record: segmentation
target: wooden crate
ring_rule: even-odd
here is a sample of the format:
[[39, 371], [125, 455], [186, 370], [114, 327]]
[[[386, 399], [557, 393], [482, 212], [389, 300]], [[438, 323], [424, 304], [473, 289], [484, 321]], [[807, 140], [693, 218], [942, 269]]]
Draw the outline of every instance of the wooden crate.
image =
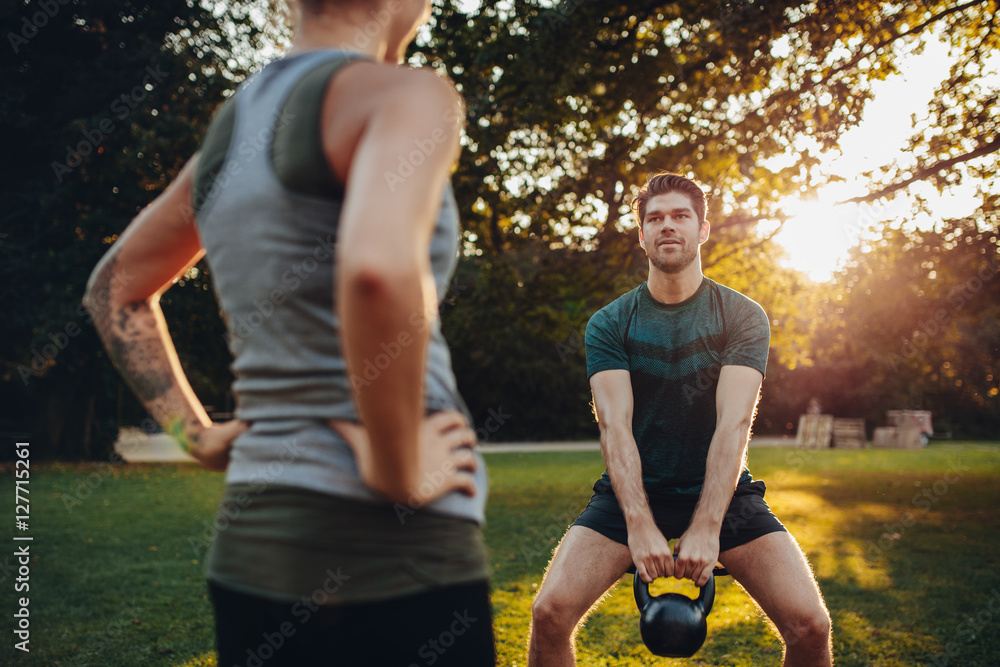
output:
[[924, 410], [890, 410], [886, 412], [887, 418], [887, 425], [899, 428], [910, 425], [922, 432], [929, 434], [933, 433], [932, 418], [932, 412]]
[[866, 447], [867, 443], [864, 419], [846, 418], [836, 418], [833, 424], [833, 446], [837, 448], [853, 449]]
[[805, 414], [800, 416], [799, 425], [796, 435], [796, 445], [807, 448], [829, 448], [833, 430], [834, 417], [830, 415]]
[[923, 442], [920, 431], [914, 428], [899, 428], [892, 426], [886, 427], [877, 427], [874, 434], [873, 447], [888, 448], [911, 449], [918, 449], [923, 446]]

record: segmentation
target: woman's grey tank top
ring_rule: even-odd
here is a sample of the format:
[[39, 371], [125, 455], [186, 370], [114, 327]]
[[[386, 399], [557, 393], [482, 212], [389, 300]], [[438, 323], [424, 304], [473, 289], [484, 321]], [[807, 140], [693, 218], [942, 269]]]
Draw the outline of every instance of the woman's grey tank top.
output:
[[[207, 261], [227, 327], [227, 342], [232, 353], [237, 417], [255, 423], [235, 444], [226, 483], [253, 483], [269, 465], [268, 481], [358, 498], [373, 498], [360, 482], [349, 450], [339, 437], [316, 439], [315, 421], [330, 419], [359, 420], [351, 385], [371, 382], [392, 360], [407, 339], [386, 343], [381, 354], [348, 373], [341, 346], [334, 286], [334, 257], [343, 192], [325, 163], [320, 138], [320, 110], [327, 83], [338, 68], [360, 56], [339, 51], [314, 51], [273, 62], [246, 82], [217, 113], [204, 140], [197, 171], [193, 206]], [[469, 414], [457, 391], [448, 348], [435, 319], [429, 332], [424, 389], [427, 412], [451, 408]], [[460, 230], [456, 204], [450, 186], [445, 189], [429, 253], [439, 300], [443, 298], [456, 265]], [[432, 505], [445, 512], [482, 520], [486, 478], [484, 471], [476, 498], [448, 497]], [[313, 433], [314, 437], [295, 443], [296, 451], [289, 452], [289, 433]]]

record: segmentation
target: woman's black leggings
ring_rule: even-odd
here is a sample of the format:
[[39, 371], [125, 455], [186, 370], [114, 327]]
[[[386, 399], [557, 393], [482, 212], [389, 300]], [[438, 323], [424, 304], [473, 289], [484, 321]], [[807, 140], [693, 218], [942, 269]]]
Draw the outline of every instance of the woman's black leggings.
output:
[[488, 582], [480, 582], [444, 588], [391, 600], [338, 606], [317, 606], [307, 599], [301, 602], [281, 603], [233, 591], [209, 581], [209, 588], [215, 611], [219, 667], [459, 667], [494, 667], [496, 660]]

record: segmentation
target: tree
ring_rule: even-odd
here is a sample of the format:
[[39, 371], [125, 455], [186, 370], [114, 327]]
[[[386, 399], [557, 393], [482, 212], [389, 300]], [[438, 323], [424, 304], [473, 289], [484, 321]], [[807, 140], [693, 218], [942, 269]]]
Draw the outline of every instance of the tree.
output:
[[[163, 188], [195, 150], [208, 119], [225, 94], [245, 73], [247, 64], [236, 54], [260, 37], [260, 30], [241, 18], [241, 8], [230, 9], [235, 20], [223, 22], [211, 9], [181, 0], [154, 3], [81, 0], [72, 4], [19, 2], [3, 32], [15, 57], [5, 57], [0, 68], [6, 92], [0, 111], [8, 158], [3, 162], [3, 231], [0, 266], [5, 316], [2, 360], [4, 404], [17, 410], [5, 414], [6, 429], [29, 431], [38, 456], [96, 457], [105, 454], [117, 431], [116, 421], [133, 403], [106, 358], [80, 302], [89, 271], [133, 216]], [[202, 276], [191, 275], [183, 295], [172, 290], [169, 300], [183, 323], [197, 310], [202, 327], [213, 328], [202, 318], [218, 312]], [[225, 347], [208, 340], [194, 359], [213, 376], [220, 374], [216, 358], [225, 358]]]
[[[805, 325], [790, 294], [803, 291], [803, 279], [777, 266], [778, 249], [755, 225], [761, 220], [780, 220], [779, 198], [808, 188], [815, 158], [806, 151], [782, 168], [768, 169], [766, 159], [788, 152], [805, 133], [832, 145], [838, 132], [858, 119], [869, 79], [854, 70], [796, 92], [813, 64], [833, 56], [840, 42], [827, 31], [810, 31], [812, 15], [788, 11], [801, 3], [710, 5], [692, 2], [669, 5], [602, 2], [542, 4], [485, 2], [473, 21], [449, 3], [436, 8], [432, 36], [421, 57], [454, 77], [470, 107], [467, 137], [455, 184], [466, 224], [470, 274], [515, 275], [527, 296], [536, 295], [563, 338], [578, 340], [591, 313], [645, 278], [646, 262], [637, 245], [627, 200], [648, 172], [666, 168], [690, 174], [711, 188], [713, 236], [705, 251], [709, 275], [759, 299], [774, 319], [775, 356], [794, 364], [804, 349]], [[528, 414], [568, 392], [574, 405], [587, 405], [582, 352], [562, 359], [562, 372], [539, 373], [531, 390], [519, 363], [498, 365], [481, 349], [506, 349], [512, 336], [531, 336], [521, 324], [530, 307], [509, 316], [502, 331], [482, 331], [476, 340], [450, 334], [462, 330], [459, 321], [489, 322], [487, 310], [513, 295], [498, 288], [482, 299], [460, 299], [445, 322], [466, 393], [480, 394], [487, 376], [492, 386], [509, 386]], [[549, 363], [552, 344], [543, 327], [526, 347], [524, 365]], [[807, 58], [790, 61], [772, 48], [793, 33], [808, 49]], [[580, 417], [576, 427], [545, 433], [556, 438], [594, 431], [588, 409], [560, 410]], [[557, 267], [560, 274], [574, 276], [562, 291], [541, 289], [539, 283], [555, 281], [539, 273]], [[816, 99], [835, 93], [842, 103], [817, 114]], [[554, 420], [536, 410], [529, 422], [536, 431], [547, 429]]]
[[[952, 62], [948, 77], [939, 84], [925, 116], [914, 118], [914, 133], [906, 147], [911, 161], [891, 163], [864, 175], [875, 179], [875, 185], [868, 194], [848, 200], [854, 202], [869, 202], [892, 196], [916, 182], [929, 181], [941, 190], [969, 179], [977, 180], [986, 210], [995, 211], [995, 196], [989, 187], [995, 174], [1000, 152], [1000, 131], [997, 114], [998, 88], [995, 77], [990, 78], [991, 67], [988, 58], [1000, 48], [1000, 32], [997, 28], [1000, 6], [995, 0], [972, 0], [964, 3], [944, 2], [920, 3], [922, 12], [891, 16], [886, 22], [883, 37], [871, 47], [886, 50], [898, 42], [905, 43], [920, 35], [932, 35], [948, 43]], [[924, 41], [916, 41], [915, 50], [921, 49]]]
[[884, 424], [887, 409], [925, 409], [933, 411], [938, 430], [981, 436], [993, 436], [1000, 425], [1000, 400], [997, 389], [1000, 378], [1000, 278], [1000, 249], [997, 232], [980, 230], [974, 219], [945, 220], [938, 228], [926, 231], [900, 228], [886, 230], [884, 237], [857, 250], [842, 274], [841, 289], [831, 289], [818, 310], [820, 325], [814, 335], [812, 352], [825, 377], [824, 386], [815, 389], [834, 414], [865, 417], [872, 426]]
[[[431, 30], [412, 58], [451, 75], [467, 100], [469, 122], [454, 183], [465, 225], [462, 265], [443, 317], [459, 380], [480, 427], [501, 407], [512, 416], [491, 437], [568, 437], [592, 433], [580, 336], [593, 311], [645, 279], [645, 259], [636, 245], [628, 199], [647, 174], [665, 168], [692, 175], [710, 190], [713, 235], [704, 251], [708, 275], [757, 299], [772, 317], [772, 377], [795, 391], [821, 386], [822, 364], [843, 364], [840, 383], [865, 387], [869, 398], [894, 379], [807, 343], [810, 335], [833, 346], [822, 326], [841, 327], [827, 308], [862, 308], [858, 292], [841, 294], [842, 303], [827, 302], [820, 318], [810, 311], [811, 288], [801, 276], [781, 268], [772, 231], [782, 222], [781, 199], [821, 186], [820, 153], [835, 148], [844, 131], [859, 122], [873, 82], [895, 73], [901, 58], [931, 38], [949, 39], [957, 59], [926, 119], [916, 124], [911, 148], [915, 161], [872, 172], [875, 186], [865, 201], [888, 196], [923, 178], [943, 188], [963, 179], [979, 187], [978, 233], [996, 227], [996, 87], [986, 76], [996, 44], [997, 1], [739, 0], [622, 3], [603, 0], [483, 2], [474, 17], [443, 0], [434, 6]], [[0, 427], [20, 431], [29, 415], [40, 451], [52, 455], [95, 456], [112, 433], [99, 427], [135, 410], [77, 306], [88, 272], [129, 219], [167, 183], [194, 148], [211, 112], [251, 65], [247, 58], [277, 29], [249, 20], [258, 0], [229, 6], [83, 0], [46, 11], [22, 2], [4, 33], [15, 56], [0, 66], [8, 91], [0, 110], [12, 158], [5, 162], [3, 227], [0, 231], [0, 271], [8, 317], [4, 327], [0, 397], [20, 415]], [[182, 358], [202, 399], [225, 409], [229, 357], [203, 265], [164, 297]], [[786, 395], [761, 411], [780, 429], [796, 402]]]
[[[930, 120], [953, 130], [965, 122], [988, 120], [993, 108], [980, 72], [996, 35], [992, 29], [996, 2], [756, 2], [742, 0], [718, 3], [484, 2], [473, 20], [449, 2], [435, 8], [432, 37], [419, 57], [455, 78], [470, 110], [466, 145], [455, 181], [466, 225], [467, 262], [492, 275], [516, 275], [527, 291], [543, 266], [574, 276], [562, 299], [545, 290], [545, 308], [564, 313], [566, 336], [581, 331], [591, 312], [644, 279], [645, 263], [635, 246], [627, 199], [647, 173], [664, 168], [687, 173], [709, 186], [712, 196], [713, 238], [705, 249], [707, 274], [758, 299], [772, 317], [772, 359], [777, 376], [798, 371], [804, 381], [821, 373], [812, 363], [808, 339], [816, 324], [809, 308], [816, 298], [802, 277], [777, 265], [779, 251], [758, 223], [781, 224], [781, 199], [813, 190], [824, 182], [818, 156], [834, 147], [845, 130], [858, 123], [874, 82], [896, 72], [901, 58], [942, 33], [964, 54], [943, 87], [966, 105], [959, 112], [936, 102]], [[526, 392], [520, 367], [474, 362], [482, 348], [503, 348], [512, 330], [526, 335], [515, 313], [502, 331], [484, 333], [467, 347], [458, 338], [455, 359], [468, 359], [458, 377], [474, 378], [467, 391], [480, 392], [485, 376], [494, 385], [510, 385], [527, 412], [565, 390], [550, 381], [567, 373], [538, 374], [546, 383]], [[913, 146], [928, 145], [927, 155], [987, 156], [994, 125], [987, 122], [980, 141], [957, 132], [915, 136]], [[496, 288], [490, 298], [459, 300], [445, 327], [450, 333], [460, 320], [483, 321], [510, 292]], [[786, 405], [775, 413], [774, 427], [783, 428], [793, 403], [769, 382], [764, 391]], [[540, 332], [531, 348], [547, 355], [550, 341]], [[916, 170], [918, 179], [939, 174], [942, 183], [955, 179], [952, 173]], [[978, 177], [987, 185], [996, 162], [983, 162]], [[571, 357], [572, 377], [582, 377], [583, 355]], [[539, 413], [535, 425], [552, 423]]]

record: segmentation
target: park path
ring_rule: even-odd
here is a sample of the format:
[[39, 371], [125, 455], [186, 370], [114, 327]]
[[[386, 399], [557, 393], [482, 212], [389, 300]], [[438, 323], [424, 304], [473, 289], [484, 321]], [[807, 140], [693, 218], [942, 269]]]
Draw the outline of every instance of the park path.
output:
[[[166, 462], [195, 461], [180, 449], [170, 436], [162, 433], [147, 434], [136, 428], [124, 428], [115, 446], [116, 451], [126, 462]], [[560, 451], [595, 451], [600, 449], [598, 441], [581, 441], [579, 442], [549, 442], [481, 443], [480, 450], [485, 453]], [[794, 446], [795, 442], [793, 438], [758, 436], [751, 440], [751, 446], [778, 446], [785, 445]]]

